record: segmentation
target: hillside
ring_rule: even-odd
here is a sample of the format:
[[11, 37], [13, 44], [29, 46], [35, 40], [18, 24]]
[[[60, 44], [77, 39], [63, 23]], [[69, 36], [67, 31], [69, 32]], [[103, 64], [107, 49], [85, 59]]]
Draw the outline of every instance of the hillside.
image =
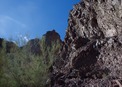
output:
[[[49, 71], [50, 68], [53, 63], [53, 61], [57, 58], [59, 50], [61, 46], [62, 42], [58, 33], [54, 30], [50, 31], [49, 31], [40, 39], [38, 38], [30, 40], [28, 42], [26, 45], [22, 46], [21, 47], [14, 43], [9, 41], [7, 41], [1, 38], [0, 41], [0, 87], [44, 87], [49, 85], [50, 84]], [[22, 42], [21, 40], [20, 42]]]

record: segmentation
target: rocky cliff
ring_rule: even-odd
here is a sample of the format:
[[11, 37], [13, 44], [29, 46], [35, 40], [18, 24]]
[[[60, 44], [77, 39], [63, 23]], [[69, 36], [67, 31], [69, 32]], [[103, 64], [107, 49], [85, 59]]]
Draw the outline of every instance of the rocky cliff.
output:
[[[41, 41], [42, 39], [37, 38], [29, 40], [27, 43], [28, 44], [23, 45], [25, 46], [18, 47], [15, 43], [11, 41], [7, 41], [2, 38], [0, 38], [0, 50], [5, 47], [6, 53], [13, 53], [20, 49], [25, 50], [30, 53], [37, 55], [41, 55], [41, 49], [42, 51], [41, 43], [42, 45]], [[46, 47], [50, 47], [52, 43], [53, 44], [57, 44], [60, 43], [58, 44], [62, 44], [62, 40], [60, 39], [60, 35], [54, 30], [50, 31], [47, 31], [46, 34], [43, 35], [43, 36], [45, 40], [45, 42], [44, 42]], [[3, 46], [4, 43], [5, 46]], [[58, 43], [56, 42], [58, 41]]]
[[51, 77], [51, 86], [54, 87], [122, 87], [122, 0], [84, 0], [73, 6], [75, 7], [71, 10], [68, 21], [68, 27], [67, 29], [65, 38], [62, 49], [61, 49], [59, 58], [55, 61], [51, 71], [52, 72]]
[[2, 38], [0, 38], [0, 52], [5, 46], [5, 49], [3, 49], [7, 52], [5, 53], [11, 53], [9, 52], [14, 53], [17, 48], [18, 50], [18, 46], [14, 43], [10, 41], [7, 41]]
[[[34, 39], [32, 39], [29, 41], [28, 42], [23, 48], [27, 50], [27, 51], [32, 53], [33, 54], [37, 55], [41, 55], [42, 52], [41, 51], [42, 48], [41, 43], [42, 45], [41, 40], [43, 39], [36, 38]], [[47, 31], [46, 34], [43, 35], [43, 36], [45, 40], [44, 43], [45, 41], [45, 46], [48, 47], [50, 47], [52, 43], [53, 44], [57, 44], [57, 40], [59, 43], [60, 44], [62, 44], [62, 40], [60, 39], [60, 35], [54, 30], [50, 31]]]

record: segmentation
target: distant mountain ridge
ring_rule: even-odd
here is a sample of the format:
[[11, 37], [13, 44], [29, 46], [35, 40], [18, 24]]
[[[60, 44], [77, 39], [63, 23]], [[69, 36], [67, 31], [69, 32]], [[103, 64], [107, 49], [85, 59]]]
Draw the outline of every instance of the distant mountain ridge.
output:
[[[0, 45], [1, 49], [3, 46], [3, 42], [7, 43], [6, 44], [6, 52], [8, 53], [13, 52], [15, 51], [13, 49], [16, 48], [25, 49], [29, 52], [33, 54], [39, 55], [40, 53], [41, 55], [41, 42], [40, 44], [41, 40], [42, 39], [37, 38], [29, 40], [30, 41], [26, 42], [28, 43], [23, 46], [19, 47], [16, 45], [17, 44], [11, 41], [7, 41], [2, 38], [0, 38]], [[51, 46], [52, 43], [56, 43], [57, 40], [59, 43], [62, 43], [62, 40], [60, 39], [60, 35], [54, 30], [50, 31], [46, 31], [48, 32], [42, 36], [44, 37], [46, 42], [44, 43], [48, 46]], [[12, 50], [13, 50], [14, 51], [10, 51]]]
[[[60, 35], [54, 30], [51, 31], [47, 31], [47, 33], [42, 36], [45, 38], [45, 45], [50, 47], [52, 43], [53, 44], [54, 43], [55, 45], [58, 40], [59, 44], [62, 44], [62, 40], [60, 39]], [[30, 51], [32, 53], [37, 54], [41, 54], [41, 39], [37, 38], [33, 39], [32, 39], [28, 41], [28, 42], [24, 47], [28, 49], [28, 51]]]

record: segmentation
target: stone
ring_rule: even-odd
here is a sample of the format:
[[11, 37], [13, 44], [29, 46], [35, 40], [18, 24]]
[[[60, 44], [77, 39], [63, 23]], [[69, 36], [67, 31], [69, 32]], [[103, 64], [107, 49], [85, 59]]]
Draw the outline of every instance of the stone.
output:
[[[36, 38], [34, 39], [29, 40], [27, 44], [24, 46], [22, 48], [33, 54], [37, 55], [41, 55], [42, 53], [41, 49], [42, 49], [41, 43], [42, 45], [41, 40], [42, 39]], [[51, 44], [56, 44], [58, 40], [59, 44], [62, 44], [62, 40], [60, 39], [60, 35], [54, 30], [51, 31], [47, 31], [47, 33], [42, 36], [45, 38], [45, 46], [49, 46], [50, 48]]]
[[[70, 13], [68, 21], [68, 26], [65, 38], [63, 44], [62, 48], [60, 51], [59, 56], [52, 66], [54, 67], [51, 72], [51, 83], [52, 83], [51, 87], [112, 87], [111, 81], [118, 79], [122, 79], [122, 16], [121, 18], [122, 9], [121, 0], [84, 0], [77, 3], [79, 4], [74, 5], [73, 10], [70, 11]], [[58, 81], [62, 76], [63, 78], [63, 83], [59, 84], [61, 83]], [[61, 76], [57, 77], [54, 76], [59, 75], [61, 74]]]

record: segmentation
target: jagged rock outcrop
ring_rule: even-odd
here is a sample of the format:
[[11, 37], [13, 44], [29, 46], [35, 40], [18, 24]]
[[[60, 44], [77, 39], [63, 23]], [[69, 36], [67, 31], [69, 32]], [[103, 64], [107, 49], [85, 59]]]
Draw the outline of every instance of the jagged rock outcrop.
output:
[[[42, 48], [41, 43], [41, 39], [35, 38], [37, 39], [32, 39], [29, 41], [28, 41], [27, 45], [26, 45], [23, 47], [22, 48], [27, 50], [29, 52], [36, 55], [41, 55], [42, 52], [41, 51]], [[52, 43], [53, 44], [54, 43], [55, 45], [58, 40], [59, 44], [63, 43], [62, 42], [60, 38], [60, 35], [54, 30], [51, 31], [49, 31], [45, 34], [43, 36], [45, 40], [45, 46], [49, 47], [49, 45], [50, 47]]]
[[[16, 52], [16, 49], [18, 49], [18, 46], [14, 43], [10, 41], [6, 41], [6, 40], [4, 40], [3, 38], [0, 38], [0, 50], [4, 48], [6, 52], [6, 53], [10, 53], [11, 52], [12, 53]], [[4, 47], [5, 47], [5, 48]]]
[[51, 71], [51, 87], [116, 87], [121, 87], [122, 83], [122, 0], [84, 0], [79, 3], [75, 5], [74, 6], [73, 10], [71, 10], [68, 21], [68, 27], [62, 49], [61, 49], [59, 58], [55, 61]]
[[4, 47], [2, 46], [3, 40], [4, 39], [0, 38], [0, 48]]
[[52, 43], [56, 43], [58, 41], [60, 43], [62, 43], [60, 36], [55, 30], [51, 30], [53, 31], [48, 31], [47, 33], [43, 35], [45, 37], [45, 41], [46, 45], [50, 46]]
[[40, 55], [41, 53], [40, 39], [36, 38], [34, 39], [29, 40], [27, 44], [23, 47], [22, 48], [26, 50], [30, 53], [37, 55]]
[[[2, 38], [0, 38], [0, 50], [4, 48], [2, 47], [5, 47], [6, 53], [13, 53], [20, 49], [24, 50], [30, 53], [37, 55], [41, 55], [41, 48], [42, 50], [41, 43], [41, 39], [37, 38], [29, 40], [26, 45], [22, 46], [23, 47], [18, 47], [14, 42], [5, 40]], [[60, 39], [60, 35], [54, 30], [50, 31], [49, 31], [45, 34], [43, 36], [45, 39], [45, 46], [48, 47], [52, 45], [50, 44], [57, 44], [57, 40], [59, 44], [62, 44], [62, 40]], [[4, 45], [6, 46], [3, 46], [3, 44], [4, 42], [5, 44]]]
[[6, 41], [6, 53], [14, 53], [18, 50], [16, 49], [20, 49], [19, 48], [15, 43], [10, 41]]

